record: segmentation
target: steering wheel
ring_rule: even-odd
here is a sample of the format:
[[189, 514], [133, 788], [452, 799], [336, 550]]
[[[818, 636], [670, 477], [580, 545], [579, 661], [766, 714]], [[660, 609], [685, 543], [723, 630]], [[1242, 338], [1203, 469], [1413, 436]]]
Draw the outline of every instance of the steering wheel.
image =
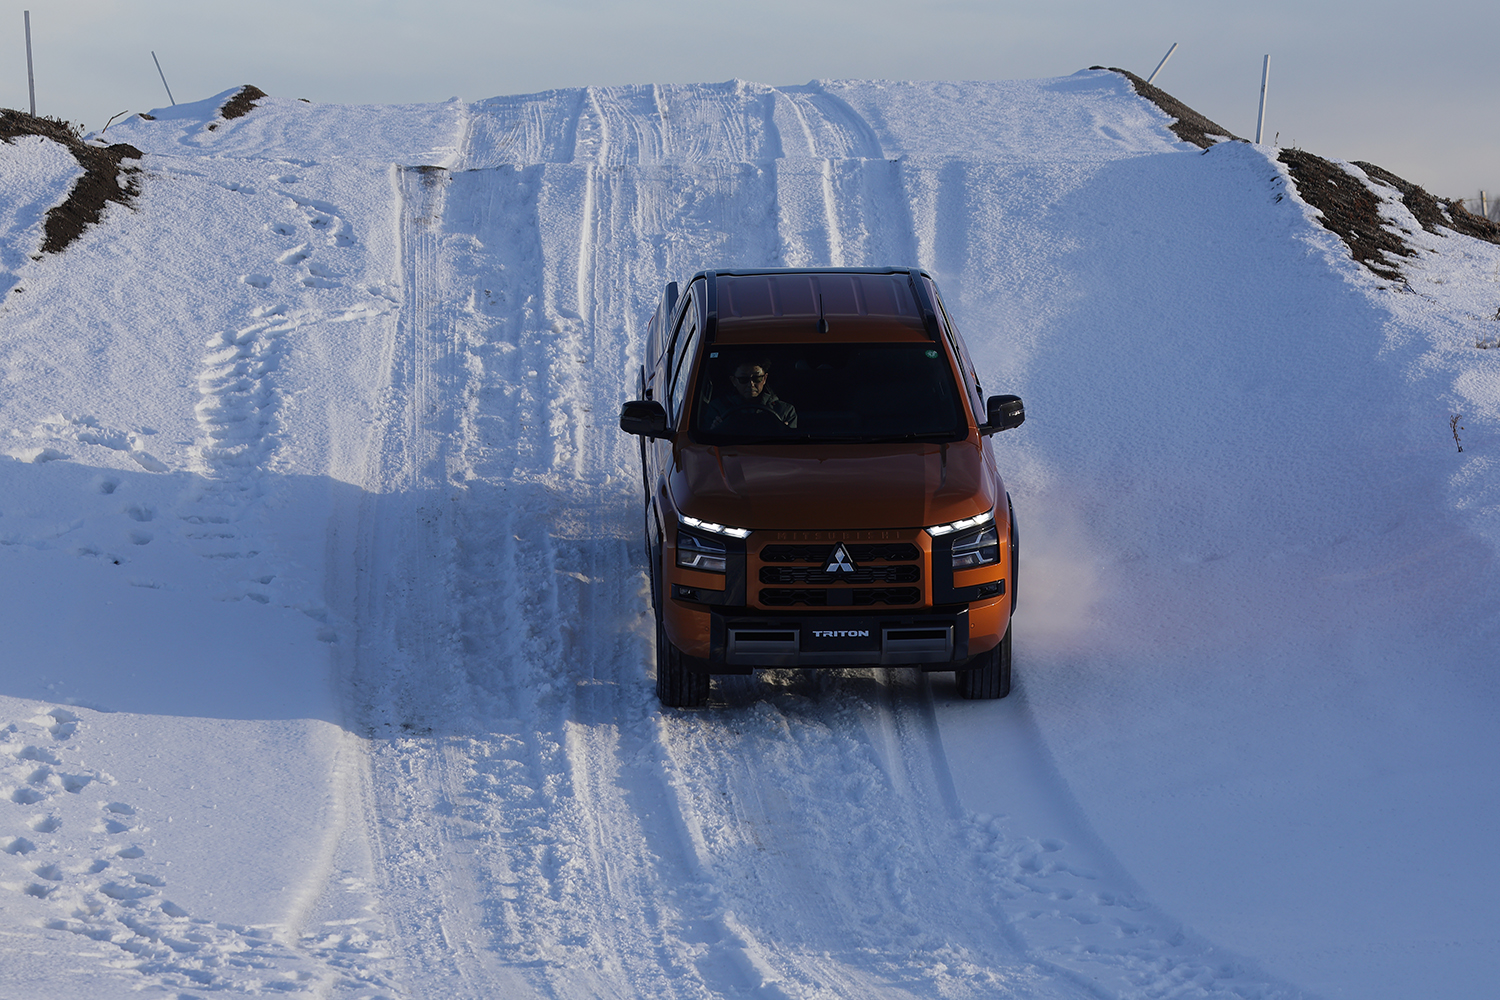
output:
[[736, 406], [723, 414], [714, 424], [714, 429], [738, 431], [744, 433], [751, 433], [763, 429], [770, 430], [766, 420], [772, 421], [777, 429], [784, 429], [788, 426], [781, 417], [768, 407], [754, 403], [748, 402]]

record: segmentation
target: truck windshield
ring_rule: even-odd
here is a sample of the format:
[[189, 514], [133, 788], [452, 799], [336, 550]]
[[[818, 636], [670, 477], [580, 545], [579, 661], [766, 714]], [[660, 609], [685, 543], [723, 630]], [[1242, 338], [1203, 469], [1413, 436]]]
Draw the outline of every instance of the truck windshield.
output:
[[692, 438], [705, 444], [932, 441], [957, 441], [967, 437], [968, 428], [952, 368], [945, 353], [935, 343], [709, 345], [693, 395]]

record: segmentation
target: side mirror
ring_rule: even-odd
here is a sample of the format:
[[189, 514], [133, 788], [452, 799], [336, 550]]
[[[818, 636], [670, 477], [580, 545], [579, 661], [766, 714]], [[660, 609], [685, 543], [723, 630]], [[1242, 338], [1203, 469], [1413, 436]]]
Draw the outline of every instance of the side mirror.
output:
[[987, 435], [1021, 426], [1025, 419], [1024, 405], [1018, 396], [1008, 395], [991, 396], [987, 401], [987, 424], [979, 429], [982, 435]]
[[620, 429], [628, 433], [653, 438], [674, 439], [674, 433], [667, 425], [668, 418], [666, 412], [660, 402], [652, 400], [637, 400], [624, 403], [619, 420]]

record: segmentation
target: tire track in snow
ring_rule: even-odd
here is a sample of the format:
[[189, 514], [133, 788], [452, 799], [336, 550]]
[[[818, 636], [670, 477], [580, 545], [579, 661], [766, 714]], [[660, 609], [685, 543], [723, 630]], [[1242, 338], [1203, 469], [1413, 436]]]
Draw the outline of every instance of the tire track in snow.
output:
[[[434, 293], [465, 305], [455, 334], [463, 343], [466, 383], [452, 382], [454, 464], [470, 477], [446, 531], [447, 597], [458, 608], [457, 644], [440, 648], [427, 666], [429, 682], [461, 696], [403, 703], [405, 657], [366, 661], [360, 672], [371, 721], [402, 719], [408, 731], [375, 746], [376, 815], [390, 909], [406, 943], [415, 988], [432, 996], [454, 979], [478, 996], [489, 982], [540, 995], [705, 996], [718, 992], [690, 962], [662, 964], [681, 948], [670, 903], [681, 873], [654, 862], [637, 813], [601, 775], [634, 774], [644, 723], [633, 724], [624, 750], [607, 736], [611, 722], [580, 716], [579, 697], [621, 692], [640, 721], [656, 716], [643, 661], [642, 575], [628, 555], [637, 485], [616, 473], [635, 457], [613, 428], [613, 401], [625, 392], [636, 362], [632, 343], [594, 321], [597, 309], [635, 316], [643, 304], [595, 259], [617, 260], [618, 251], [599, 250], [617, 225], [639, 248], [640, 205], [599, 191], [591, 165], [462, 174], [448, 186]], [[405, 562], [400, 535], [365, 548], [388, 568], [372, 574], [372, 598]], [[664, 175], [644, 186], [648, 198], [681, 196], [678, 178]], [[387, 463], [411, 451], [398, 427], [387, 437]], [[721, 927], [703, 937], [734, 953], [733, 937]], [[385, 503], [375, 531], [412, 501]], [[655, 269], [641, 264], [646, 295], [655, 293]], [[689, 906], [692, 923], [702, 924], [702, 906]], [[422, 414], [425, 407], [402, 406], [392, 413]], [[424, 294], [413, 277], [407, 299]], [[629, 788], [651, 788], [644, 776]]]
[[493, 965], [487, 941], [473, 942], [473, 878], [462, 843], [468, 832], [447, 824], [462, 785], [447, 748], [466, 715], [458, 610], [449, 600], [453, 587], [453, 511], [462, 494], [461, 471], [454, 457], [453, 436], [462, 424], [454, 405], [466, 398], [458, 337], [442, 280], [442, 215], [451, 177], [439, 168], [394, 169], [393, 180], [400, 203], [403, 299], [391, 346], [382, 434], [372, 457], [365, 500], [360, 511], [356, 561], [356, 614], [359, 636], [350, 675], [352, 710], [370, 741], [370, 801], [367, 812], [387, 916], [404, 959], [408, 988], [420, 996], [481, 996], [508, 977]]
[[726, 702], [713, 718], [701, 713], [663, 720], [682, 809], [693, 825], [700, 858], [739, 924], [754, 929], [790, 996], [1091, 996], [1025, 956], [1002, 916], [971, 896], [964, 864], [963, 833], [922, 676], [915, 671], [843, 670], [807, 676], [785, 671], [732, 679], [720, 686]]

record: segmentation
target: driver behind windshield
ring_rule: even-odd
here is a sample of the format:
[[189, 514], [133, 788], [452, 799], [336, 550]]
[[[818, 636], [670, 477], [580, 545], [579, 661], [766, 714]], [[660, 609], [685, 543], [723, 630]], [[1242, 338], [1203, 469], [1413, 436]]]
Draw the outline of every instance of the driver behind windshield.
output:
[[708, 402], [703, 424], [709, 430], [738, 430], [751, 421], [770, 421], [773, 417], [781, 425], [794, 430], [797, 426], [797, 414], [794, 406], [778, 397], [768, 384], [769, 373], [767, 365], [759, 361], [747, 362], [738, 364], [729, 379], [735, 394], [731, 396], [720, 396]]

